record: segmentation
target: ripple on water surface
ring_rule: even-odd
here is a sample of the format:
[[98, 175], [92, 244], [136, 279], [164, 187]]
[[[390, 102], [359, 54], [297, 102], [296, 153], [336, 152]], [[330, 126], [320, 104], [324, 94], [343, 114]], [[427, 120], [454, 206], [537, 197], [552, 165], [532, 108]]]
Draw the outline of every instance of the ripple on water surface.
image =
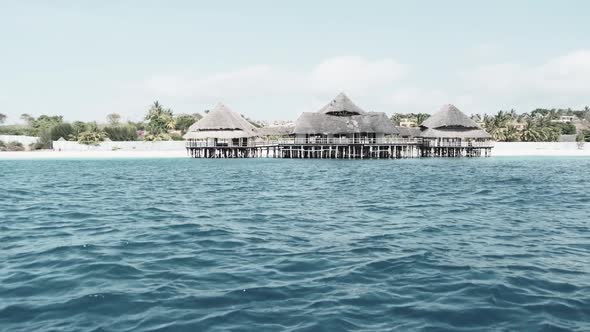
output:
[[126, 331], [273, 330], [380, 331], [417, 329], [426, 330], [590, 330], [590, 197], [587, 175], [590, 159], [492, 159], [364, 161], [288, 160], [120, 160], [0, 161], [0, 253], [0, 330], [13, 331]]

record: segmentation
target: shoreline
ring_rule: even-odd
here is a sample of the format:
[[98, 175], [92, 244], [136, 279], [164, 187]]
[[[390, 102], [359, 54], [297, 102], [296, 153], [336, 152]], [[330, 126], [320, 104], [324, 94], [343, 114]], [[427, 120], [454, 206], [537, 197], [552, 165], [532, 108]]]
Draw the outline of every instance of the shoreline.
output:
[[[62, 159], [149, 159], [190, 158], [185, 150], [161, 151], [62, 151], [43, 150], [39, 151], [0, 152], [0, 160], [41, 160], [45, 159], [49, 160]], [[516, 149], [507, 147], [501, 147], [492, 149], [492, 158], [495, 157], [590, 157], [590, 149], [579, 150], [575, 149], [551, 149], [529, 148], [525, 149], [521, 148]]]
[[0, 160], [16, 160], [69, 159], [150, 159], [173, 158], [189, 158], [186, 150], [178, 151], [62, 151], [42, 150], [40, 151], [0, 152]]

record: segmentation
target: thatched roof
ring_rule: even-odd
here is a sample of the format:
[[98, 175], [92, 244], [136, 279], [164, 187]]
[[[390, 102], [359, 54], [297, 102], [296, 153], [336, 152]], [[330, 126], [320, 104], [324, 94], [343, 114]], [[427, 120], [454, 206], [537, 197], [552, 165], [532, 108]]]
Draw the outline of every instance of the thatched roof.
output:
[[441, 110], [431, 116], [420, 125], [421, 131], [418, 137], [427, 138], [479, 138], [488, 139], [492, 136], [480, 128], [478, 124], [453, 105], [448, 104], [443, 106]]
[[343, 116], [334, 116], [321, 113], [314, 113], [304, 112], [298, 119], [294, 131], [295, 134], [344, 134], [359, 133], [363, 132], [370, 133], [399, 134], [398, 130], [387, 117], [385, 113], [379, 112], [369, 112], [361, 115]]
[[491, 135], [481, 129], [457, 129], [451, 128], [431, 129], [427, 128], [420, 131], [419, 137], [426, 138], [474, 138], [474, 139], [478, 138], [487, 139], [491, 138]]
[[226, 139], [233, 138], [256, 137], [255, 127], [251, 124], [239, 114], [232, 111], [221, 103], [217, 105], [215, 109], [208, 113], [200, 120], [190, 127], [184, 137], [186, 139], [222, 138]]
[[272, 127], [267, 127], [257, 128], [256, 131], [257, 132], [259, 136], [288, 136], [292, 134], [295, 127], [291, 126], [274, 126]]
[[399, 133], [399, 136], [406, 138], [408, 138], [419, 137], [421, 132], [420, 128], [416, 127], [412, 127], [408, 128], [409, 127], [395, 126]]
[[318, 113], [333, 115], [358, 115], [363, 114], [366, 112], [353, 103], [344, 93], [340, 93], [335, 99], [318, 111]]
[[480, 128], [475, 121], [472, 120], [466, 115], [453, 105], [448, 104], [443, 106], [439, 111], [435, 113], [423, 122], [419, 127], [427, 128], [436, 129], [448, 127], [457, 128], [467, 128], [478, 129]]
[[293, 133], [298, 134], [323, 134], [325, 135], [332, 134], [373, 133], [398, 134], [398, 131], [388, 118], [386, 114], [381, 112], [366, 112], [352, 102], [344, 93], [340, 93], [335, 99], [315, 113], [307, 112], [302, 113], [296, 123]]

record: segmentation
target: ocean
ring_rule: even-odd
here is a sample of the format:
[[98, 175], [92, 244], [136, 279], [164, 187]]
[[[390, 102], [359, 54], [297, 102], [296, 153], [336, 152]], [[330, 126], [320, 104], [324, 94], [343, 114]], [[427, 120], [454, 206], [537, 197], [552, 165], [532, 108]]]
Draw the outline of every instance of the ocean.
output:
[[564, 330], [590, 331], [590, 158], [500, 158], [376, 160], [313, 160], [257, 159], [194, 160], [188, 159], [66, 160], [0, 161], [0, 331], [383, 331]]

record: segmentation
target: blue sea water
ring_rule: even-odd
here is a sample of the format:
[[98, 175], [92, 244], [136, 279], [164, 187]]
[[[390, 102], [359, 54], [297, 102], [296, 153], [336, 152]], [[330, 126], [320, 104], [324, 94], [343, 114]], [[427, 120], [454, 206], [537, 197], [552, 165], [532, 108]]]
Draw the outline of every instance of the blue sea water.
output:
[[98, 160], [0, 161], [0, 331], [385, 331], [395, 330], [454, 331], [490, 330], [511, 331], [590, 330], [590, 159], [562, 158], [479, 158], [475, 159], [426, 159], [375, 161], [255, 159], [229, 160], [162, 159], [158, 160]]

